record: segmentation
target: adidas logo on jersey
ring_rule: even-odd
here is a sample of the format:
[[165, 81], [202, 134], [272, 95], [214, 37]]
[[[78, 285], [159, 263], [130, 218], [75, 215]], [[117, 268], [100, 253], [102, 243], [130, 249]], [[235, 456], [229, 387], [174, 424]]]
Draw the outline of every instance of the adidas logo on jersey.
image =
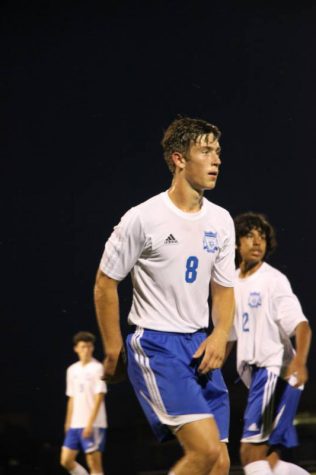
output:
[[164, 244], [178, 244], [178, 242], [174, 236], [172, 235], [174, 234], [171, 234], [165, 239]]

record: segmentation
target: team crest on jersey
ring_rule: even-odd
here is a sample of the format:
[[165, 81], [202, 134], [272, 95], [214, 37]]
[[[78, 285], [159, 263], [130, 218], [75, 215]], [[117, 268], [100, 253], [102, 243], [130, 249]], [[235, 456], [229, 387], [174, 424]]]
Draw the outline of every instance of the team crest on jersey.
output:
[[248, 303], [248, 305], [252, 308], [256, 308], [260, 306], [261, 306], [262, 302], [261, 296], [259, 292], [251, 292], [249, 296]]
[[215, 253], [218, 249], [217, 234], [218, 233], [209, 231], [210, 232], [205, 231], [204, 233], [203, 242], [203, 249], [207, 251], [208, 252]]

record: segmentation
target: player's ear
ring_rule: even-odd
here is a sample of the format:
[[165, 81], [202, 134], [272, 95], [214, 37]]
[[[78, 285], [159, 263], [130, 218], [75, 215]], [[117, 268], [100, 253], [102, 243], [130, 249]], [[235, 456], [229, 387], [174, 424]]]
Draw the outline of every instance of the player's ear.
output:
[[173, 152], [171, 156], [171, 158], [175, 166], [175, 168], [183, 169], [185, 167], [185, 163], [186, 161], [183, 155], [179, 152]]

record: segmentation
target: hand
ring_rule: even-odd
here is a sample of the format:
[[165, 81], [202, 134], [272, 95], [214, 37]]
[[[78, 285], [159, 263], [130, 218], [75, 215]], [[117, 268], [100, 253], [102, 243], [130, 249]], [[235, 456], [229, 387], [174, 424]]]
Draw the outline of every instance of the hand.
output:
[[126, 377], [126, 353], [123, 347], [118, 354], [107, 354], [107, 355], [104, 361], [104, 380], [108, 383], [112, 384], [117, 383], [123, 381]]
[[198, 370], [201, 374], [205, 374], [214, 369], [221, 367], [224, 361], [227, 339], [227, 334], [215, 328], [211, 334], [203, 341], [193, 356], [194, 360], [202, 357], [202, 360], [198, 368]]
[[308, 371], [306, 365], [298, 360], [296, 356], [294, 356], [286, 371], [285, 378], [287, 380], [289, 380], [292, 375], [296, 378], [296, 383], [292, 386], [294, 387], [298, 387], [306, 383], [308, 379]]
[[91, 436], [93, 429], [93, 427], [91, 425], [87, 425], [84, 429], [82, 433], [83, 438], [89, 438]]
[[67, 433], [70, 427], [69, 423], [65, 423], [64, 426], [64, 432]]

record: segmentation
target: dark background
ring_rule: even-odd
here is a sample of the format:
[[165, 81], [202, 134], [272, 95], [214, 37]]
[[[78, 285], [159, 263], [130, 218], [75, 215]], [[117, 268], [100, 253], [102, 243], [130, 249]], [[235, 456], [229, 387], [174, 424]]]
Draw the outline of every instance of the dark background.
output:
[[[280, 247], [271, 262], [288, 276], [315, 331], [315, 211], [315, 69], [316, 9], [312, 2], [286, 3], [255, 1], [217, 2], [209, 1], [129, 2], [125, 1], [89, 2], [56, 3], [8, 2], [1, 6], [1, 86], [3, 110], [2, 198], [3, 210], [1, 245], [3, 260], [1, 344], [1, 395], [0, 434], [2, 450], [0, 473], [31, 474], [58, 474], [58, 449], [62, 442], [65, 407], [65, 370], [75, 359], [72, 349], [72, 335], [81, 329], [98, 333], [93, 306], [92, 292], [95, 275], [105, 242], [120, 217], [128, 208], [169, 187], [170, 174], [162, 158], [160, 142], [164, 130], [177, 114], [203, 118], [218, 125], [222, 132], [222, 170], [216, 189], [206, 196], [235, 214], [249, 210], [265, 212], [276, 227]], [[107, 399], [110, 426], [106, 462], [108, 474], [131, 474], [142, 469], [167, 468], [177, 452], [174, 443], [161, 447], [154, 441], [128, 383], [110, 387]], [[232, 396], [232, 461], [238, 463], [237, 447], [241, 423], [240, 412], [244, 402], [244, 389], [233, 382], [236, 376], [232, 358], [224, 370]], [[310, 379], [302, 400], [301, 411], [315, 411], [315, 344], [310, 357]], [[126, 319], [130, 303], [130, 284], [128, 278], [121, 286], [123, 332], [127, 332]], [[98, 338], [96, 356], [102, 360], [101, 344]]]

